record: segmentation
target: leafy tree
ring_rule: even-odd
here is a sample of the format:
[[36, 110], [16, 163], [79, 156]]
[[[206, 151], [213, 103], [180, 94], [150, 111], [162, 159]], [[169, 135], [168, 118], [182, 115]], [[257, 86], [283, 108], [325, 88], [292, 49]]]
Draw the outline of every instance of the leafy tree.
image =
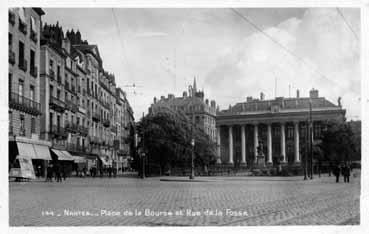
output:
[[191, 142], [193, 137], [195, 141], [194, 152], [194, 161], [196, 166], [204, 166], [215, 162], [215, 145], [202, 129], [192, 123], [184, 113], [180, 111], [174, 111], [168, 108], [166, 108], [157, 113], [148, 115], [143, 118], [139, 124], [140, 125], [141, 133], [139, 133], [141, 139], [143, 138], [139, 146], [143, 149], [149, 158], [150, 164], [155, 164], [159, 166], [161, 171], [165, 171], [167, 169], [172, 167], [189, 168], [191, 160], [192, 147]]
[[343, 123], [335, 122], [328, 122], [326, 130], [323, 133], [322, 140], [319, 147], [322, 152], [324, 156], [323, 156], [325, 160], [340, 162], [353, 160], [355, 155], [360, 154], [361, 159], [361, 153], [357, 151], [361, 142], [357, 142], [357, 137], [352, 130], [351, 126], [347, 122]]

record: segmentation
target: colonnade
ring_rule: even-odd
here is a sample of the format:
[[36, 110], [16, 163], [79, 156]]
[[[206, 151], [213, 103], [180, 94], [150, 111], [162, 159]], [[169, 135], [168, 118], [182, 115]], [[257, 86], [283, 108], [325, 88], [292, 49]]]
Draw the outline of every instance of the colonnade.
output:
[[[297, 122], [293, 122], [294, 128], [294, 163], [300, 163], [300, 156], [299, 133], [299, 122], [295, 121]], [[280, 125], [280, 144], [282, 160], [281, 159], [282, 164], [287, 162], [286, 153], [286, 132], [285, 134], [286, 127], [286, 123], [282, 122]], [[241, 159], [240, 163], [245, 166], [247, 161], [246, 158], [247, 158], [246, 143], [248, 139], [246, 137], [246, 125], [240, 125], [241, 129]], [[272, 123], [267, 123], [267, 155], [264, 156], [267, 158], [267, 163], [273, 164], [272, 157]], [[228, 145], [229, 155], [228, 162], [224, 163], [233, 164], [234, 162], [234, 158], [233, 135], [233, 126], [229, 124], [228, 129]], [[254, 153], [253, 158], [256, 160], [258, 152], [257, 150], [259, 145], [259, 124], [253, 124], [254, 134], [253, 132], [254, 143], [253, 147], [254, 149]], [[221, 158], [221, 148], [220, 125], [217, 128], [217, 162], [218, 164], [222, 163]]]

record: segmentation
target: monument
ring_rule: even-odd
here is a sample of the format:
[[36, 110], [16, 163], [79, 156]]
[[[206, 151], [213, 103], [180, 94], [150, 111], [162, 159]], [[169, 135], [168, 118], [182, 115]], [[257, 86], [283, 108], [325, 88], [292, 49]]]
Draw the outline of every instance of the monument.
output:
[[259, 143], [257, 149], [257, 154], [256, 158], [257, 156], [256, 166], [259, 167], [265, 167], [265, 156], [263, 152], [263, 145], [261, 140], [259, 140]]

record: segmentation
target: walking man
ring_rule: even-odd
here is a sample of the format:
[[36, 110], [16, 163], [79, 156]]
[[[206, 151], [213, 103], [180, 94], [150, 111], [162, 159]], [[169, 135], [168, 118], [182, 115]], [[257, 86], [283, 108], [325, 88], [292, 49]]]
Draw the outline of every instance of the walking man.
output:
[[333, 173], [336, 177], [336, 183], [339, 183], [339, 177], [341, 173], [341, 168], [339, 164], [340, 163], [337, 163], [333, 170]]

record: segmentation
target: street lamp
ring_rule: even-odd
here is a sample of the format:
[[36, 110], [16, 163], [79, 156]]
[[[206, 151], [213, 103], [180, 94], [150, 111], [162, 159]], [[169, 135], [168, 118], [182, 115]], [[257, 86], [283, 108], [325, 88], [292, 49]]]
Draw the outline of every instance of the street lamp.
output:
[[193, 137], [191, 140], [191, 147], [192, 145], [191, 152], [192, 150], [191, 155], [191, 173], [189, 178], [192, 179], [196, 178], [195, 177], [194, 168], [194, 151], [195, 141]]

